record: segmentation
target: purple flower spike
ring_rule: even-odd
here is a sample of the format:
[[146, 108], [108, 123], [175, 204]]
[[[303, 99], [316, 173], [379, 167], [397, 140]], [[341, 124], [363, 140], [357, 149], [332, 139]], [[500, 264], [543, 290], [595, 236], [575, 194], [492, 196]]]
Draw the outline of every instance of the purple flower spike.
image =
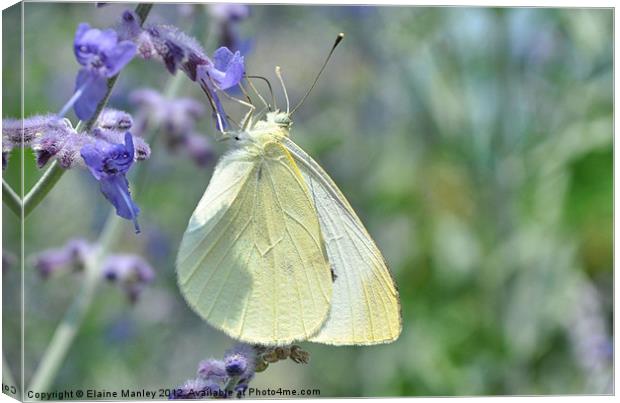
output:
[[129, 185], [125, 175], [133, 163], [134, 159], [134, 148], [132, 134], [126, 131], [125, 138], [125, 144], [114, 144], [104, 140], [98, 139], [92, 144], [86, 144], [81, 150], [81, 155], [85, 162], [91, 173], [100, 183], [100, 187], [101, 191], [109, 202], [115, 207], [117, 215], [126, 219], [130, 219], [134, 222], [136, 233], [141, 232], [136, 218], [140, 211], [136, 204], [132, 201], [129, 189]]
[[74, 43], [74, 52], [78, 61], [83, 67], [78, 74], [76, 81], [76, 95], [73, 100], [76, 115], [83, 120], [89, 119], [94, 113], [98, 104], [103, 98], [107, 90], [107, 79], [117, 74], [134, 56], [136, 52], [136, 45], [128, 40], [120, 41], [116, 32], [110, 29], [102, 30], [90, 28], [88, 24], [82, 23], [77, 27]]

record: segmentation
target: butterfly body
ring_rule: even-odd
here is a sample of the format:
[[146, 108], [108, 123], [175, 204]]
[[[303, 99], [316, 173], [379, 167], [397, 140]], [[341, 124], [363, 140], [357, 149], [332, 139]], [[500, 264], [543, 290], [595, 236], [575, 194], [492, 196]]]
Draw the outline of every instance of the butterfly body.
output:
[[400, 310], [397, 291], [381, 254], [350, 205], [323, 169], [289, 138], [290, 115], [282, 112], [269, 112], [264, 119], [249, 125], [250, 129], [231, 134], [232, 149], [220, 159], [204, 195], [191, 218], [180, 247], [177, 263], [179, 285], [190, 306], [203, 318], [232, 337], [250, 343], [266, 345], [284, 345], [295, 341], [306, 340], [339, 345], [364, 345], [390, 342], [397, 338], [401, 331]]

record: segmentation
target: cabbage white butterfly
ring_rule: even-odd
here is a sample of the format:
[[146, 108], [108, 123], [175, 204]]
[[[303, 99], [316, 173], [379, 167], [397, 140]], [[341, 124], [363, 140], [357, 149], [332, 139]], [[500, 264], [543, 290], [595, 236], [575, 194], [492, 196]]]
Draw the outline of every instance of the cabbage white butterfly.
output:
[[278, 67], [276, 73], [283, 87], [287, 103], [287, 112], [273, 111], [267, 113], [264, 119], [253, 121], [250, 111], [244, 120], [242, 130], [223, 134], [233, 148], [219, 160], [207, 189], [192, 215], [183, 237], [177, 259], [178, 284], [189, 306], [210, 324], [236, 339], [249, 343], [265, 345], [283, 345], [303, 340], [336, 345], [368, 345], [390, 342], [398, 338], [402, 328], [398, 292], [381, 253], [345, 197], [325, 171], [317, 163], [289, 138], [291, 115], [310, 93], [343, 35], [340, 34], [309, 91], [293, 111], [289, 113], [288, 98]]

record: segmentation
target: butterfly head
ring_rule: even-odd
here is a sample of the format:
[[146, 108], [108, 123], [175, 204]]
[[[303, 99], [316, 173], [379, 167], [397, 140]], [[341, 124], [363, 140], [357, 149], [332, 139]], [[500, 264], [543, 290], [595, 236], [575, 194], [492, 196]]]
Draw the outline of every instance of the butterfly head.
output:
[[292, 126], [292, 121], [290, 113], [285, 112], [275, 111], [276, 112], [271, 112], [267, 114], [267, 122], [272, 123], [281, 128], [288, 130]]

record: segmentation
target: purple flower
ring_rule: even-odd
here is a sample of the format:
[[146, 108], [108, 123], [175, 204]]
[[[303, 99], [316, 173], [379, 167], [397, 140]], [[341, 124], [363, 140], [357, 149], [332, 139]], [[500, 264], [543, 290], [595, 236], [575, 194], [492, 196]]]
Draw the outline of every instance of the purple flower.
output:
[[228, 383], [234, 380], [235, 384], [234, 390], [240, 396], [247, 388], [249, 383], [254, 376], [256, 352], [252, 346], [240, 343], [236, 345], [225, 354], [224, 360], [219, 360], [211, 358], [200, 362], [198, 368], [197, 373], [198, 377], [187, 382], [171, 395], [170, 399], [188, 399], [210, 397], [231, 397], [233, 393], [225, 390]]
[[110, 108], [105, 108], [102, 112], [98, 118], [96, 125], [97, 126], [104, 129], [125, 131], [131, 128], [133, 124], [133, 119], [131, 115], [127, 112], [114, 109]]
[[195, 133], [191, 133], [186, 136], [184, 144], [186, 150], [188, 154], [199, 167], [203, 167], [206, 166], [213, 161], [214, 153], [211, 144], [206, 136]]
[[[180, 67], [194, 82], [195, 78], [195, 70], [197, 65], [201, 64], [210, 63], [199, 43], [193, 38], [187, 35], [175, 27], [166, 25], [154, 25], [147, 28], [145, 31], [149, 36], [149, 41], [142, 39], [144, 49], [146, 54], [150, 55], [154, 55], [164, 63], [168, 71], [173, 75]], [[150, 44], [153, 50], [147, 50]]]
[[[34, 149], [37, 165], [41, 168], [52, 158], [57, 156], [61, 151], [63, 146], [67, 141], [69, 137], [77, 134], [68, 120], [64, 119], [59, 119], [54, 115], [47, 115], [43, 116], [34, 116], [24, 120], [24, 127], [21, 133], [23, 137], [28, 139], [28, 144]], [[71, 167], [73, 165], [70, 161], [68, 164], [61, 165], [65, 168]]]
[[83, 269], [89, 254], [93, 249], [93, 245], [83, 239], [72, 239], [64, 246], [57, 249], [50, 249], [42, 252], [34, 257], [34, 267], [38, 270], [42, 277], [47, 278], [53, 273], [65, 268], [72, 268], [75, 270], [79, 270]]
[[[126, 132], [119, 130], [97, 128], [93, 130], [93, 136], [113, 144], [119, 144], [124, 143]], [[150, 147], [143, 138], [139, 136], [134, 136], [132, 133], [132, 139], [134, 147], [134, 160], [139, 161], [145, 160], [150, 157], [151, 151]]]
[[203, 399], [211, 397], [224, 397], [228, 396], [218, 383], [202, 378], [196, 378], [185, 382], [182, 386], [172, 391], [169, 397], [170, 400], [181, 399]]
[[165, 143], [168, 149], [174, 152], [182, 150], [199, 166], [205, 166], [211, 162], [214, 156], [212, 146], [206, 136], [198, 134], [193, 131], [198, 120], [206, 114], [203, 104], [191, 98], [180, 98], [168, 99], [153, 89], [140, 89], [133, 91], [130, 95], [130, 100], [140, 107], [140, 111], [146, 116], [144, 121], [161, 128]]
[[185, 135], [193, 130], [197, 121], [205, 115], [205, 109], [201, 103], [194, 99], [190, 98], [182, 98], [168, 99], [155, 90], [146, 88], [133, 91], [130, 95], [131, 102], [139, 106], [142, 112], [147, 115], [150, 122], [163, 128], [166, 135], [172, 138], [166, 141], [176, 145], [182, 140]]
[[140, 232], [137, 219], [140, 210], [132, 200], [130, 195], [128, 182], [125, 175], [134, 162], [134, 148], [133, 139], [131, 133], [125, 132], [125, 144], [116, 144], [100, 139], [96, 139], [93, 143], [87, 144], [81, 149], [81, 155], [90, 171], [93, 176], [99, 181], [101, 191], [109, 202], [115, 207], [117, 215], [126, 219], [130, 219], [134, 222], [136, 233]]
[[243, 383], [248, 383], [249, 381], [254, 375], [255, 360], [256, 354], [253, 348], [246, 344], [239, 343], [230, 350], [226, 352], [224, 359], [225, 367], [226, 371], [229, 376], [239, 376], [241, 380], [246, 381]]
[[225, 4], [215, 4], [209, 5], [209, 13], [213, 16], [219, 32], [219, 44], [228, 48], [234, 51], [241, 51], [242, 54], [247, 54], [251, 47], [251, 40], [246, 40], [242, 41], [237, 32], [236, 25], [240, 22], [248, 18], [250, 11], [248, 5], [227, 3]]
[[136, 40], [143, 31], [140, 18], [134, 11], [130, 10], [125, 10], [122, 15], [121, 22], [116, 26], [116, 30], [118, 34], [119, 40]]
[[138, 255], [126, 254], [121, 254], [117, 255], [111, 255], [107, 257], [102, 266], [102, 273], [104, 278], [111, 282], [118, 284], [124, 291], [131, 302], [135, 303], [146, 286], [154, 281], [155, 276], [155, 272], [148, 262]]
[[249, 17], [250, 10], [247, 5], [234, 3], [223, 3], [221, 4], [210, 4], [208, 7], [210, 13], [216, 20], [221, 21], [229, 21], [236, 22], [241, 21]]
[[74, 52], [78, 61], [83, 67], [79, 72], [76, 81], [76, 93], [78, 97], [74, 104], [74, 110], [79, 119], [85, 120], [90, 118], [94, 113], [99, 103], [104, 97], [107, 91], [107, 79], [114, 76], [132, 59], [136, 52], [136, 45], [130, 41], [119, 41], [118, 34], [112, 29], [101, 30], [91, 28], [87, 23], [82, 23], [77, 27], [74, 43]]
[[40, 133], [51, 127], [70, 127], [70, 123], [52, 114], [46, 115], [37, 115], [24, 119], [3, 119], [2, 124], [3, 144], [5, 139], [10, 142], [13, 147], [30, 146], [33, 141]]
[[202, 65], [198, 67], [198, 77], [210, 84], [214, 84], [214, 88], [220, 90], [226, 90], [235, 86], [242, 80], [245, 71], [244, 64], [244, 58], [239, 51], [234, 53], [225, 47], [221, 47], [214, 52], [213, 58], [214, 62], [212, 64]]
[[214, 103], [216, 116], [218, 117], [216, 127], [221, 131], [227, 130], [228, 125], [225, 112], [217, 94], [217, 90], [223, 91], [231, 88], [237, 85], [242, 79], [245, 71], [244, 60], [239, 51], [232, 53], [228, 48], [222, 47], [214, 51], [214, 63], [199, 65], [197, 68], [197, 77], [203, 90]]
[[208, 58], [201, 47], [195, 39], [187, 35], [173, 26], [157, 25], [149, 27], [136, 39], [140, 55], [145, 58], [155, 57], [163, 61], [170, 74], [175, 74], [179, 68], [193, 81], [199, 81], [202, 88], [212, 102], [214, 112], [218, 118], [217, 126], [220, 131], [225, 130], [228, 125], [224, 111], [216, 91], [223, 91], [234, 87], [242, 80], [245, 71], [244, 60], [239, 51], [234, 53], [224, 46], [215, 52], [213, 62]]
[[227, 377], [227, 373], [224, 362], [220, 360], [214, 359], [208, 359], [200, 362], [198, 367], [197, 374], [200, 378], [222, 381]]

